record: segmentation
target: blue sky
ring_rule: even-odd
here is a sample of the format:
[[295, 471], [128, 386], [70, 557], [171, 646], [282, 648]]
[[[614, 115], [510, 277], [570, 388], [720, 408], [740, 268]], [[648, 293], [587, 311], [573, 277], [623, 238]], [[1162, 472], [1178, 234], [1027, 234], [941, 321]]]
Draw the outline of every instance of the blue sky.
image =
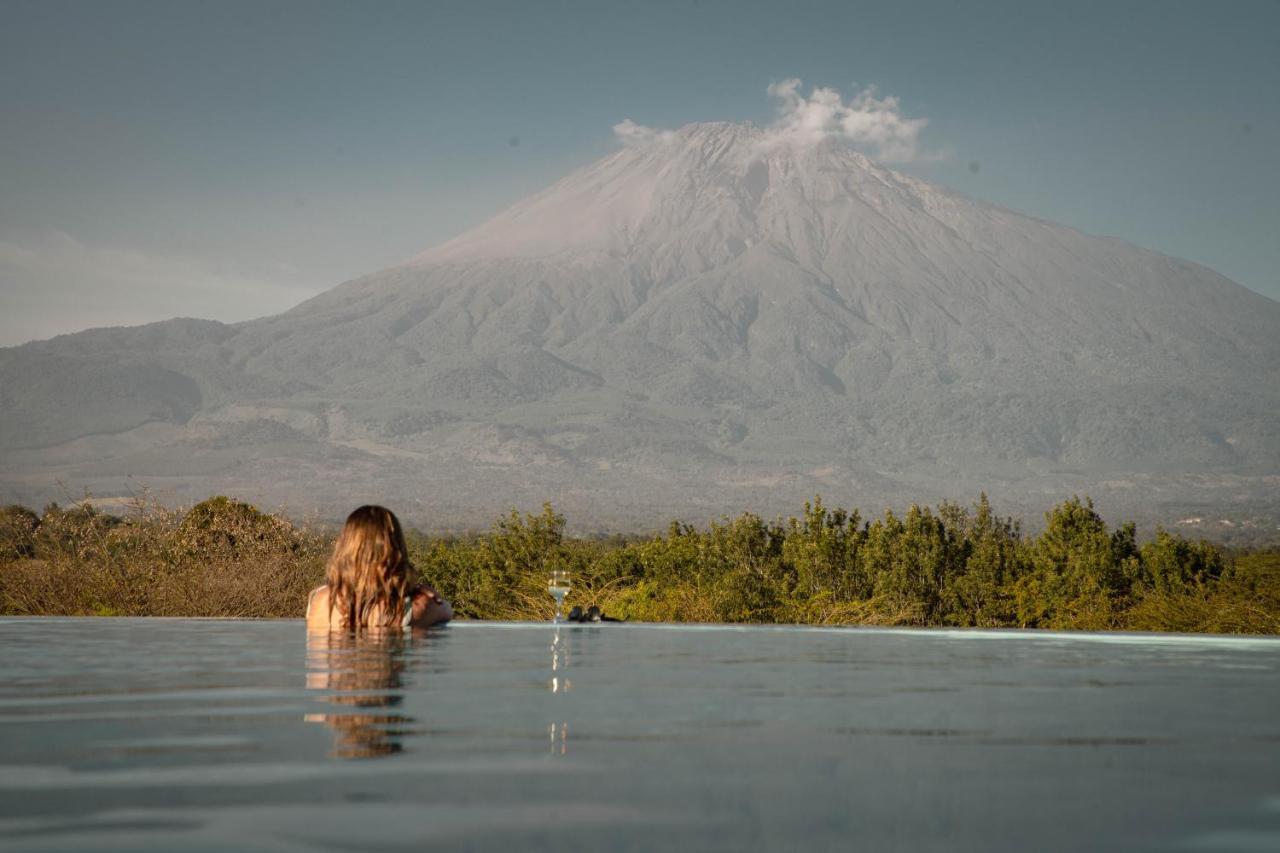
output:
[[626, 118], [659, 128], [712, 119], [769, 121], [775, 107], [765, 88], [790, 76], [851, 95], [867, 84], [898, 98], [905, 116], [928, 119], [921, 146], [943, 158], [895, 166], [984, 200], [1201, 262], [1272, 298], [1280, 298], [1280, 2], [1118, 3], [591, 2], [339, 3], [23, 2], [0, 0], [0, 300], [0, 346], [82, 328], [188, 315], [232, 320], [273, 313], [341, 281], [397, 262], [478, 223], [509, 203], [614, 149], [613, 125]]

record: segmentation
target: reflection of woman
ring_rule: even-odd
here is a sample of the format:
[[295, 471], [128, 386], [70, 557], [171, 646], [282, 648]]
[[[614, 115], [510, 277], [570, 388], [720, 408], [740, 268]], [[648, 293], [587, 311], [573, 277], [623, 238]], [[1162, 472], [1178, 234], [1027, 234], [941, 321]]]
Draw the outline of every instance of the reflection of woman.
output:
[[426, 584], [410, 585], [408, 553], [400, 523], [393, 513], [383, 507], [366, 505], [352, 512], [336, 542], [326, 570], [326, 584], [313, 590], [309, 596], [306, 617], [308, 630], [344, 629], [358, 631], [371, 628], [423, 627], [447, 621], [453, 616], [451, 605]]
[[381, 632], [358, 634], [342, 632], [313, 632], [308, 634], [307, 656], [308, 670], [306, 683], [309, 689], [335, 691], [323, 699], [339, 707], [320, 713], [306, 714], [305, 721], [326, 723], [334, 732], [334, 756], [342, 758], [365, 758], [389, 755], [401, 751], [399, 736], [411, 719], [395, 712], [404, 697], [395, 691], [401, 687], [406, 641], [401, 632]]

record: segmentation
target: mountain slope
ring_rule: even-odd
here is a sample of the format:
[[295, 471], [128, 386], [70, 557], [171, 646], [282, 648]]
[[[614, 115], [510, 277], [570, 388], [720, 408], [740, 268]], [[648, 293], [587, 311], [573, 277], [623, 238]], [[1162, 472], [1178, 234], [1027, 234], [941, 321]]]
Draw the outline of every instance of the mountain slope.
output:
[[474, 229], [399, 266], [344, 284], [278, 316], [231, 327], [185, 320], [128, 330], [101, 330], [0, 351], [0, 458], [13, 481], [33, 488], [51, 475], [101, 484], [132, 473], [192, 489], [222, 487], [343, 504], [352, 491], [421, 500], [424, 514], [502, 508], [518, 498], [563, 497], [615, 519], [682, 506], [729, 509], [818, 490], [873, 502], [998, 487], [1017, 497], [1046, 489], [1141, 481], [1174, 503], [1207, 500], [1215, 483], [1266, 495], [1280, 472], [1280, 435], [1271, 416], [1280, 401], [1280, 306], [1200, 266], [986, 205], [883, 168], [834, 141], [799, 146], [745, 124], [702, 124], [621, 149]]

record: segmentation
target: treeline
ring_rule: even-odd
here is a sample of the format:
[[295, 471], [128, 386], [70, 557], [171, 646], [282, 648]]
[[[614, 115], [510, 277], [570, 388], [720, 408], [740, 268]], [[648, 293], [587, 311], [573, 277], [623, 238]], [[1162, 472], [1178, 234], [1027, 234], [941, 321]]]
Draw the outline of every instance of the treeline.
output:
[[302, 616], [308, 591], [321, 581], [332, 538], [326, 531], [303, 527], [225, 497], [214, 497], [184, 512], [139, 500], [124, 517], [107, 514], [83, 504], [69, 509], [50, 504], [41, 514], [17, 505], [0, 509], [0, 615], [103, 615], [285, 617]]
[[[1025, 535], [1015, 520], [995, 515], [984, 495], [972, 508], [947, 503], [865, 521], [858, 512], [827, 508], [817, 499], [797, 517], [769, 522], [750, 513], [702, 528], [674, 522], [662, 536], [604, 539], [567, 538], [564, 518], [547, 505], [537, 514], [510, 513], [485, 534], [454, 539], [409, 535], [414, 566], [469, 619], [550, 619], [553, 606], [544, 584], [551, 568], [568, 569], [575, 584], [568, 605], [598, 606], [608, 615], [629, 620], [1006, 627], [1280, 633], [1280, 554], [1229, 555], [1205, 541], [1191, 541], [1163, 530], [1140, 546], [1132, 523], [1111, 530], [1087, 499], [1072, 498], [1049, 511], [1039, 535]], [[0, 513], [0, 612], [258, 616], [300, 616], [308, 589], [320, 582], [333, 532], [294, 524], [227, 498], [213, 498], [184, 513], [144, 506], [122, 518], [78, 509], [49, 508], [41, 515], [14, 506]]]
[[827, 508], [817, 499], [798, 517], [772, 522], [750, 514], [701, 528], [676, 523], [662, 536], [623, 541], [592, 541], [563, 537], [564, 519], [547, 506], [537, 515], [510, 514], [485, 537], [417, 543], [417, 566], [454, 602], [459, 614], [481, 618], [547, 618], [551, 605], [543, 587], [549, 567], [568, 568], [577, 582], [569, 603], [600, 606], [608, 615], [637, 620], [1107, 629], [1280, 633], [1280, 554], [1231, 559], [1214, 546], [1158, 530], [1152, 540], [1140, 546], [1132, 523], [1111, 531], [1089, 501], [1072, 498], [1046, 513], [1043, 533], [1025, 536], [1016, 521], [995, 515], [984, 495], [972, 509], [950, 503], [864, 521], [858, 512]]

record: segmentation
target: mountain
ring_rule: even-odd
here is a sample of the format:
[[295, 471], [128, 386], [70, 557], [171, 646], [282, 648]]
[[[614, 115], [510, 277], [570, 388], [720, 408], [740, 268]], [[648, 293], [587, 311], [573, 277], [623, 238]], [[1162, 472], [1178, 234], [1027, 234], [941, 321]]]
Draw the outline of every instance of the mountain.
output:
[[1007, 504], [1039, 508], [1072, 489], [1127, 507], [1274, 506], [1280, 475], [1280, 305], [1201, 266], [1001, 209], [884, 168], [834, 139], [803, 145], [751, 124], [693, 124], [622, 149], [473, 229], [398, 266], [340, 285], [280, 315], [234, 325], [184, 319], [126, 329], [100, 329], [0, 351], [0, 487], [17, 497], [49, 493], [56, 483], [115, 495], [130, 479], [185, 498], [223, 491], [329, 514], [372, 498], [392, 503], [426, 526], [482, 525], [495, 511], [548, 499], [599, 526], [642, 528], [674, 515], [705, 517], [748, 507], [767, 513], [790, 509], [807, 494], [866, 506], [991, 492]]

